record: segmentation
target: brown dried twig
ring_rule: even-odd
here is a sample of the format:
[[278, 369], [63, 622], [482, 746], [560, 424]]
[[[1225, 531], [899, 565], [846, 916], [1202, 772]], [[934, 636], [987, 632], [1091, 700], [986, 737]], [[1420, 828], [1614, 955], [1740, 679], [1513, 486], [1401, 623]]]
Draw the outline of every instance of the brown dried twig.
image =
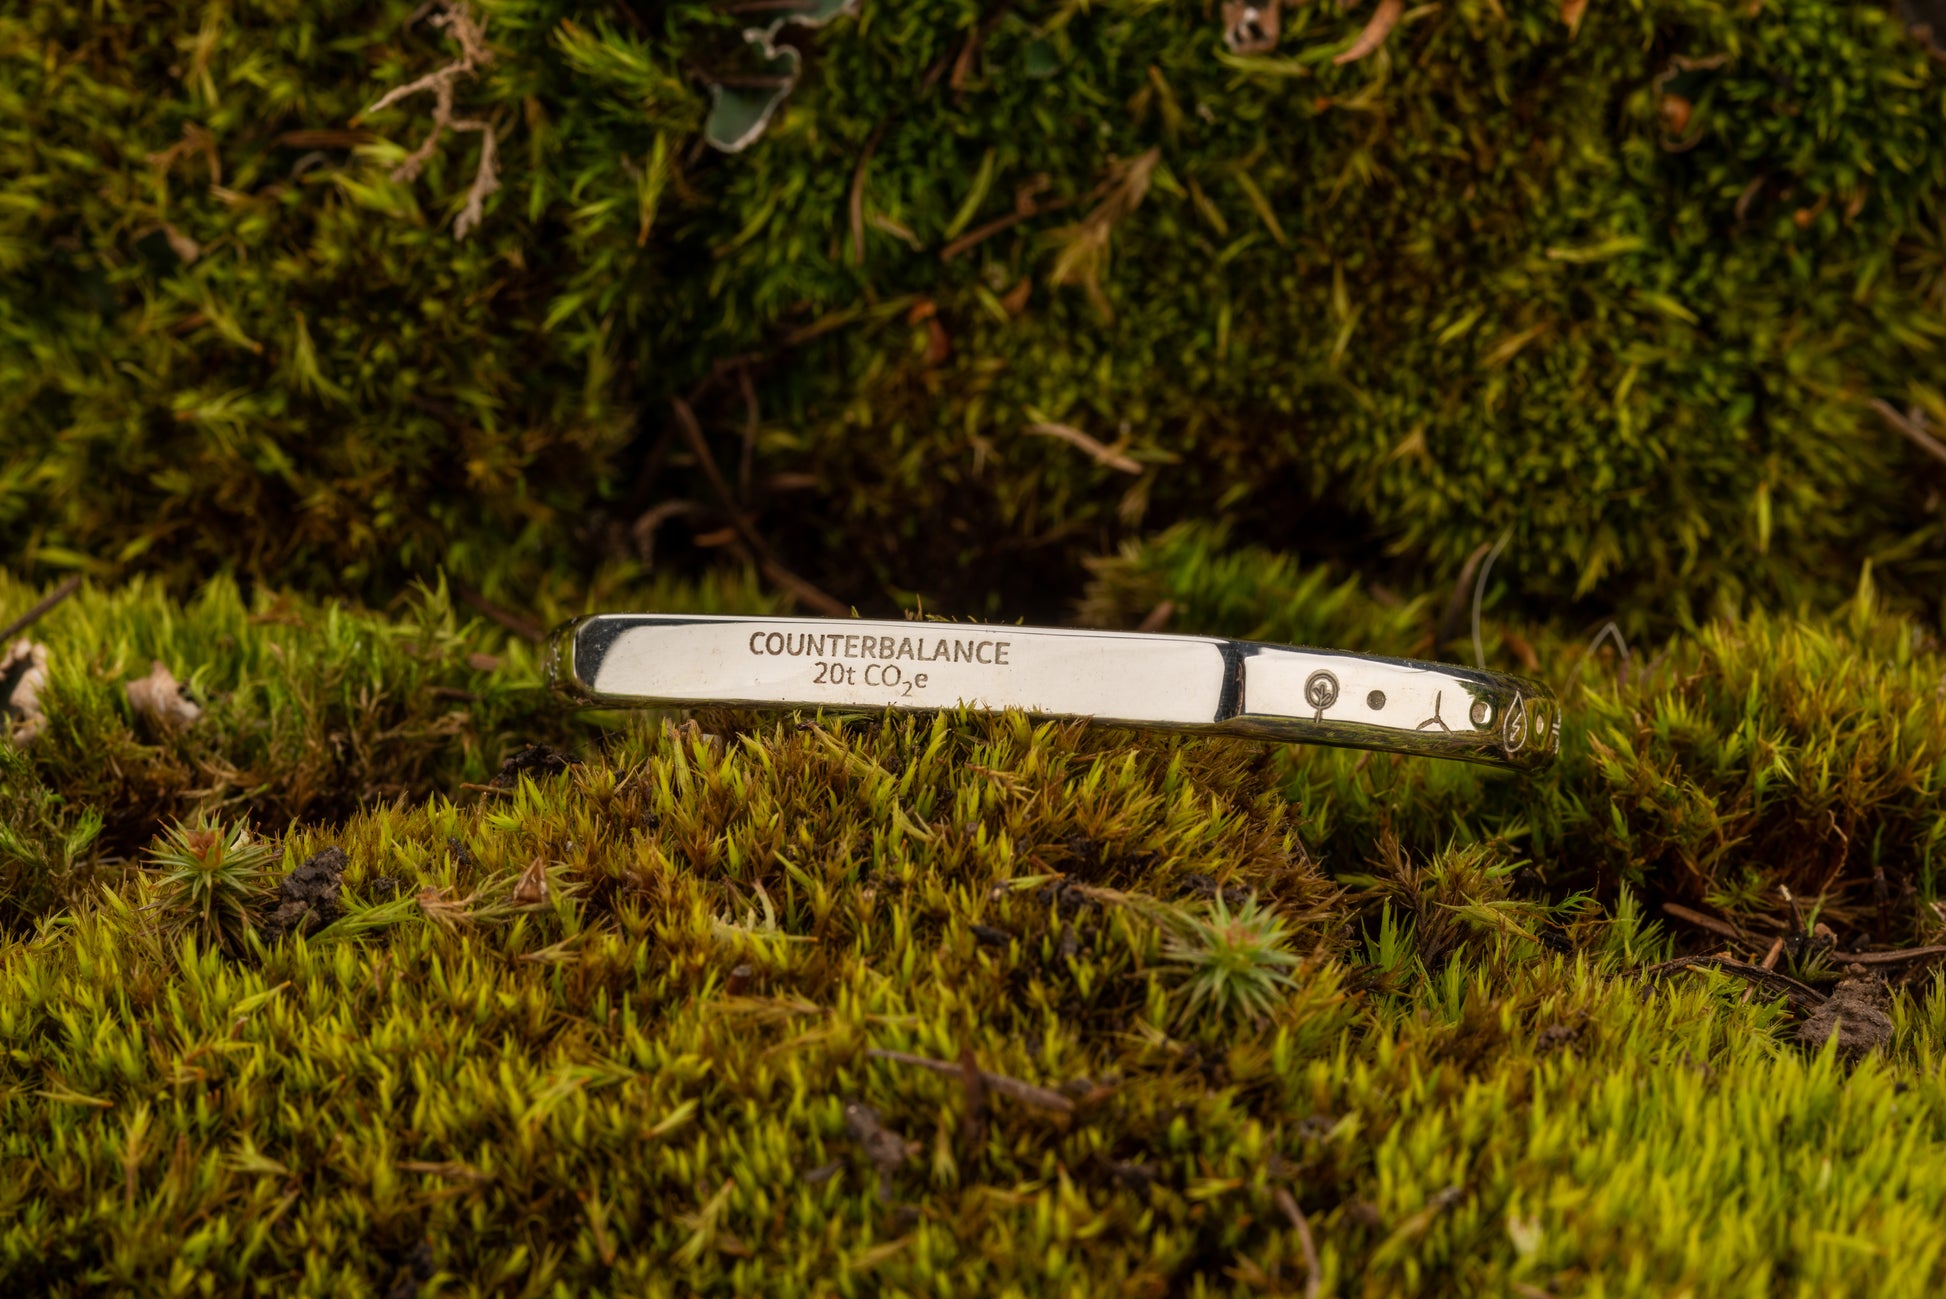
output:
[[1098, 463], [1115, 470], [1132, 475], [1139, 475], [1143, 471], [1140, 463], [1080, 430], [1068, 425], [1043, 421], [1028, 425], [1025, 430], [1029, 434], [1050, 437], [1066, 442], [1083, 451]]
[[966, 1106], [962, 1127], [962, 1143], [969, 1155], [978, 1150], [985, 1140], [987, 1102], [986, 1104], [984, 1076], [978, 1067], [970, 1044], [961, 1047], [960, 1073]]
[[502, 627], [532, 642], [538, 642], [545, 638], [545, 630], [533, 621], [505, 609], [490, 601], [479, 591], [449, 577], [449, 587], [460, 600]]
[[31, 607], [0, 630], [0, 643], [10, 639], [36, 622], [78, 590], [83, 580], [82, 575], [74, 574], [64, 579]]
[[1312, 1232], [1307, 1219], [1287, 1188], [1279, 1187], [1274, 1196], [1277, 1205], [1291, 1223], [1297, 1234], [1307, 1271], [1304, 1293], [1305, 1299], [1316, 1299], [1322, 1290], [1322, 1272]]
[[1438, 625], [1435, 635], [1435, 646], [1442, 646], [1459, 638], [1464, 628], [1469, 607], [1468, 598], [1480, 565], [1494, 545], [1492, 541], [1482, 541], [1476, 546], [1462, 565]]
[[949, 79], [949, 86], [956, 91], [963, 91], [972, 75], [973, 66], [986, 42], [1013, 8], [1014, 0], [1001, 0], [986, 15], [980, 24], [973, 32], [955, 60]]
[[1841, 967], [1854, 964], [1865, 966], [1887, 965], [1920, 960], [1946, 953], [1946, 946], [1934, 945], [1886, 951], [1851, 953], [1832, 952], [1829, 956], [1830, 962]]
[[1486, 665], [1481, 627], [1481, 614], [1488, 579], [1493, 565], [1511, 539], [1512, 533], [1510, 529], [1500, 537], [1489, 551], [1480, 568], [1475, 581], [1471, 606], [1471, 633], [1477, 666], [1484, 671]]
[[1073, 200], [1066, 198], [1055, 198], [1043, 203], [1029, 197], [1017, 201], [1015, 212], [978, 226], [942, 248], [940, 255], [942, 261], [949, 261], [976, 245], [1030, 218], [1059, 210], [1070, 205]]
[[[1007, 1076], [979, 1069], [979, 1079], [983, 1089], [1010, 1097], [1023, 1103], [1061, 1113], [1071, 1113], [1075, 1105], [1069, 1098], [1057, 1092]], [[923, 1068], [943, 1074], [963, 1077], [963, 1065], [959, 1062], [946, 1061], [883, 1048], [870, 1048], [867, 1053], [870, 1057]]]
[[888, 125], [889, 119], [880, 122], [875, 128], [860, 153], [854, 169], [849, 195], [849, 222], [854, 263], [862, 267], [865, 261], [864, 228], [864, 203], [867, 169]]
[[[1785, 944], [1783, 937], [1779, 935], [1772, 943], [1760, 965], [1763, 970], [1774, 970], [1782, 954]], [[1741, 1001], [1747, 1005], [1753, 998], [1757, 988], [1753, 985], [1745, 989]]]
[[1643, 978], [1656, 978], [1679, 969], [1703, 966], [1717, 969], [1770, 989], [1787, 997], [1800, 1009], [1815, 1008], [1826, 1000], [1825, 995], [1798, 980], [1760, 966], [1717, 956], [1687, 956], [1664, 962], [1641, 971]]
[[1672, 917], [1694, 926], [1731, 939], [1741, 940], [1744, 934], [1738, 927], [1729, 922], [1674, 902], [1664, 902], [1661, 910]]
[[737, 371], [740, 393], [745, 406], [746, 417], [738, 469], [738, 503], [747, 506], [751, 495], [754, 456], [760, 421], [760, 410], [754, 386], [747, 365], [738, 367]]
[[454, 222], [454, 237], [463, 239], [483, 220], [485, 200], [500, 188], [497, 172], [497, 137], [491, 122], [454, 117], [454, 90], [456, 83], [494, 60], [484, 38], [484, 19], [477, 18], [465, 0], [438, 0], [439, 12], [427, 21], [444, 30], [461, 46], [457, 60], [415, 80], [392, 89], [352, 119], [353, 124], [418, 93], [431, 91], [435, 102], [432, 127], [422, 143], [391, 172], [391, 179], [405, 183], [416, 179], [434, 153], [444, 132], [479, 132], [483, 136], [480, 160], [464, 206]]
[[778, 562], [767, 545], [738, 506], [731, 486], [723, 475], [708, 447], [692, 409], [681, 397], [670, 399], [679, 432], [695, 457], [735, 532], [749, 550], [763, 573], [806, 605], [827, 616], [846, 617], [851, 613], [848, 607]]
[[1887, 424], [1919, 448], [1940, 461], [1946, 462], [1946, 445], [1925, 429], [1919, 419], [1903, 414], [1882, 398], [1872, 398], [1870, 404]]
[[654, 539], [662, 524], [676, 517], [707, 511], [705, 506], [687, 499], [676, 499], [663, 502], [640, 515], [630, 527], [630, 532], [636, 547], [638, 559], [645, 570], [653, 567]]

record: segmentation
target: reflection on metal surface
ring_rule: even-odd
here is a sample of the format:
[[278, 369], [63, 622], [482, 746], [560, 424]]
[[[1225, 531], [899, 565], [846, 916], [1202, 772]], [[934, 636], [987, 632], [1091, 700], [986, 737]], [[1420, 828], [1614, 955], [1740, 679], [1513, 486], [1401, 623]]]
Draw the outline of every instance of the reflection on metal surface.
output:
[[549, 652], [549, 677], [558, 690], [584, 703], [677, 708], [704, 704], [815, 709], [1016, 709], [1038, 716], [1085, 718], [1100, 723], [1415, 753], [1526, 768], [1544, 765], [1559, 748], [1558, 706], [1545, 687], [1517, 677], [1460, 666], [1205, 637], [956, 623], [659, 615], [591, 615], [556, 631]]

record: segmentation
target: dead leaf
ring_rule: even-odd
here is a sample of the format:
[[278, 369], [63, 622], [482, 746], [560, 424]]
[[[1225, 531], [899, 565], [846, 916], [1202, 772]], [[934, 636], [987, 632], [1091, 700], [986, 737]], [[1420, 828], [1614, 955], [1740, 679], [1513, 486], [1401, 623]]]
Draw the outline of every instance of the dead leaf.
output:
[[46, 721], [37, 696], [48, 680], [48, 651], [45, 645], [23, 638], [15, 641], [0, 664], [0, 682], [12, 682], [5, 701], [5, 711], [16, 720], [12, 732], [12, 742], [18, 746], [24, 746], [33, 742], [45, 729]]
[[136, 713], [163, 731], [174, 731], [186, 729], [200, 719], [203, 709], [185, 695], [182, 686], [162, 662], [153, 660], [149, 676], [127, 683], [125, 688], [130, 702]]
[[169, 223], [164, 223], [162, 230], [166, 241], [173, 252], [185, 264], [194, 263], [202, 254], [202, 248], [198, 242]]
[[929, 368], [938, 366], [950, 355], [951, 347], [950, 338], [939, 320], [934, 316], [925, 322], [928, 332], [928, 342], [924, 358], [924, 365]]
[[1687, 98], [1674, 94], [1664, 94], [1660, 103], [1660, 114], [1666, 131], [1670, 136], [1679, 138], [1685, 136], [1693, 111], [1693, 105]]
[[1578, 33], [1578, 29], [1586, 10], [1589, 0], [1562, 0], [1560, 12], [1562, 20], [1569, 30], [1571, 39]]
[[1351, 47], [1334, 57], [1333, 63], [1340, 65], [1360, 60], [1377, 51], [1384, 43], [1404, 12], [1403, 0], [1380, 0], [1378, 7]]
[[1274, 50], [1279, 40], [1281, 28], [1281, 0], [1226, 0], [1222, 12], [1225, 45], [1233, 54], [1246, 55], [1264, 54]]
[[515, 886], [512, 897], [513, 904], [521, 906], [537, 906], [545, 902], [549, 894], [549, 886], [546, 878], [544, 858], [537, 856], [526, 869]]
[[1826, 1001], [1815, 1007], [1799, 1026], [1798, 1038], [1816, 1047], [1821, 1047], [1835, 1035], [1840, 1056], [1856, 1057], [1888, 1044], [1893, 1036], [1893, 1024], [1888, 1012], [1889, 994], [1883, 979], [1854, 962]]

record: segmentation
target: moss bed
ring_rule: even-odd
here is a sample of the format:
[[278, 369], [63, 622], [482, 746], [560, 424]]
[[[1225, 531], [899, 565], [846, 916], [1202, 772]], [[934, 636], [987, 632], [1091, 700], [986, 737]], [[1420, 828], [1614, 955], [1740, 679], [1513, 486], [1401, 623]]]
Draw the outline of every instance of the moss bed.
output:
[[[1529, 778], [1373, 754], [1133, 735], [1005, 716], [563, 716], [538, 692], [531, 651], [493, 625], [455, 618], [437, 589], [393, 619], [215, 584], [185, 608], [145, 587], [82, 591], [45, 618], [47, 731], [6, 758], [10, 927], [0, 955], [0, 1271], [10, 1291], [279, 1293], [1306, 1292], [1331, 1293], [1930, 1293], [1945, 1272], [1936, 1228], [1946, 1210], [1946, 999], [1925, 953], [1871, 965], [1849, 1032], [1816, 1028], [1850, 958], [1940, 943], [1936, 867], [1946, 852], [1946, 655], [1912, 622], [1879, 610], [1869, 586], [1830, 616], [1715, 622], [1623, 659], [1532, 627], [1522, 639], [1575, 718], [1557, 770]], [[1327, 639], [1399, 649], [1413, 614], [1260, 558], [1209, 624], [1275, 630], [1300, 610]], [[204, 713], [168, 734], [129, 706], [124, 682], [166, 656]], [[1775, 943], [1777, 982], [1666, 962], [1681, 951], [1756, 965]], [[173, 818], [152, 840], [103, 814], [127, 806]], [[1099, 611], [1137, 582], [1135, 558], [1093, 588]]]
[[[811, 0], [807, 11], [683, 0], [22, 0], [0, 7], [0, 624], [0, 1251], [0, 1295], [1088, 1294], [1933, 1296], [1946, 1287], [1946, 446], [1946, 62], [1937, 0], [1515, 0], [1283, 4], [1275, 49], [1231, 50], [1214, 0]], [[1479, 663], [1545, 679], [1565, 704], [1560, 762], [1531, 777], [1369, 753], [1128, 733], [1006, 715], [571, 712], [542, 689], [536, 640], [565, 616], [617, 609], [937, 616], [1211, 633]]]

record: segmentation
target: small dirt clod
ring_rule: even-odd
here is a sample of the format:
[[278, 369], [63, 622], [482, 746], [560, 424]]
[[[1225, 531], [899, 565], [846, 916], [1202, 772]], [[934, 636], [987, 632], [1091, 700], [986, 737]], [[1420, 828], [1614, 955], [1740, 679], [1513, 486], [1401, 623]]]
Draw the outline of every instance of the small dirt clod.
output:
[[539, 776], [556, 774], [565, 771], [574, 763], [575, 759], [537, 743], [529, 743], [503, 760], [500, 771], [488, 782], [495, 788], [513, 788], [523, 773]]
[[1850, 1058], [1861, 1056], [1890, 1042], [1894, 1028], [1888, 1011], [1889, 993], [1883, 978], [1868, 972], [1863, 965], [1853, 964], [1825, 1002], [1814, 1009], [1799, 1026], [1798, 1039], [1820, 1048], [1835, 1035], [1840, 1055]]
[[20, 747], [32, 743], [46, 727], [46, 720], [39, 702], [39, 693], [48, 681], [48, 651], [45, 645], [22, 638], [14, 642], [0, 661], [0, 711], [15, 721], [12, 731], [12, 742]]
[[348, 859], [342, 849], [332, 845], [318, 852], [294, 869], [279, 883], [276, 906], [261, 927], [266, 939], [273, 941], [293, 933], [313, 934], [343, 914], [338, 898]]
[[860, 1148], [878, 1169], [880, 1180], [879, 1193], [881, 1201], [890, 1199], [891, 1177], [916, 1148], [916, 1143], [908, 1143], [900, 1134], [886, 1126], [875, 1108], [858, 1101], [850, 1101], [843, 1106], [847, 1129]]
[[423, 1283], [432, 1279], [437, 1273], [437, 1262], [429, 1241], [420, 1241], [405, 1258], [403, 1265], [387, 1293], [387, 1299], [410, 1299], [418, 1294]]

